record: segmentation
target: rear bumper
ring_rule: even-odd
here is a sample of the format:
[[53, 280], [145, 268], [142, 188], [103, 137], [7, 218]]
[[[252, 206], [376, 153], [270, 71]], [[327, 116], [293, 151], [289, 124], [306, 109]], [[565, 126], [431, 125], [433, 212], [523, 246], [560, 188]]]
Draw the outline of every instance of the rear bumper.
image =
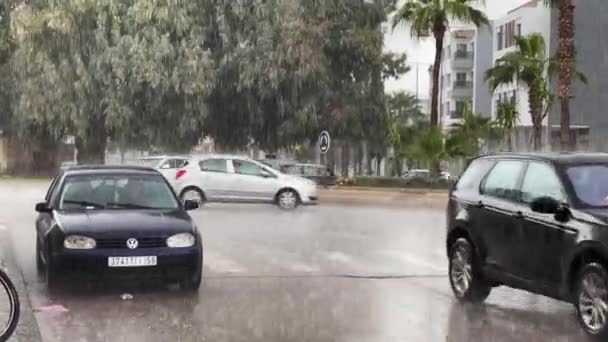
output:
[[[62, 278], [123, 279], [127, 280], [154, 279], [173, 280], [178, 281], [199, 274], [202, 270], [202, 249], [199, 245], [191, 248], [155, 248], [134, 250], [122, 249], [64, 250], [54, 255], [51, 264], [52, 269]], [[142, 267], [108, 267], [108, 257], [120, 257], [122, 256], [157, 256], [157, 265]]]

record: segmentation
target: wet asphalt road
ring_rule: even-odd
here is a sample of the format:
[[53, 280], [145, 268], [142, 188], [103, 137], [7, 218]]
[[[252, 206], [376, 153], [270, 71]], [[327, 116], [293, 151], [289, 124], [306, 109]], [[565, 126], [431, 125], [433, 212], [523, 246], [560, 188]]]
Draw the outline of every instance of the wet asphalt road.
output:
[[[34, 204], [43, 197], [47, 182], [0, 181], [0, 224], [8, 233], [26, 284], [27, 295], [34, 307], [59, 304], [67, 308], [68, 313], [35, 313], [36, 321], [44, 341], [262, 341], [266, 342], [307, 341], [587, 341], [576, 323], [573, 306], [543, 297], [505, 288], [495, 289], [485, 304], [477, 306], [462, 305], [455, 302], [449, 289], [444, 245], [445, 223], [442, 199], [434, 205], [414, 206], [344, 206], [333, 204], [302, 208], [294, 212], [282, 212], [271, 206], [212, 204], [192, 213], [203, 235], [205, 252], [203, 285], [196, 295], [157, 287], [142, 289], [130, 285], [106, 284], [90, 289], [77, 287], [49, 293], [36, 273], [34, 259]], [[119, 295], [125, 292], [133, 294], [134, 300], [124, 302]]]

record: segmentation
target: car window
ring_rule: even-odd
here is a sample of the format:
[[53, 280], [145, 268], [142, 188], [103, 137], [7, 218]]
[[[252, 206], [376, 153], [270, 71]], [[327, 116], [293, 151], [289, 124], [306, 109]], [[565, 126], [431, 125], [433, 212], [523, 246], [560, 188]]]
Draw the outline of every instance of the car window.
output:
[[140, 159], [139, 162], [142, 166], [150, 167], [154, 168], [158, 167], [158, 164], [163, 160], [160, 158], [147, 158], [143, 159]]
[[549, 164], [533, 162], [528, 165], [522, 185], [521, 192], [523, 202], [530, 203], [535, 199], [539, 197], [548, 196], [562, 202], [566, 200], [563, 190], [561, 182], [554, 170]]
[[525, 164], [521, 161], [509, 160], [504, 160], [502, 161], [498, 161], [487, 176], [482, 186], [481, 191], [483, 194], [514, 201], [518, 199], [518, 182], [522, 169]]
[[243, 175], [261, 176], [265, 174], [264, 169], [258, 165], [252, 162], [241, 160], [233, 160], [233, 164], [235, 173]]
[[199, 166], [202, 172], [221, 172], [225, 173], [228, 172], [227, 169], [227, 161], [224, 159], [207, 159], [199, 162]]
[[99, 209], [103, 208], [116, 209], [175, 209], [179, 207], [178, 202], [163, 177], [159, 175], [111, 175], [96, 174], [92, 175], [75, 175], [66, 177], [64, 182], [59, 200], [59, 210], [80, 209]]
[[584, 207], [600, 208], [604, 208], [608, 207], [608, 165], [596, 164], [591, 164], [589, 165], [580, 165], [569, 167], [567, 168], [566, 173], [573, 187], [575, 195]]
[[461, 176], [458, 181], [456, 188], [460, 190], [465, 189], [473, 189], [479, 186], [480, 181], [494, 163], [494, 161], [489, 159], [477, 159], [472, 161], [465, 171]]

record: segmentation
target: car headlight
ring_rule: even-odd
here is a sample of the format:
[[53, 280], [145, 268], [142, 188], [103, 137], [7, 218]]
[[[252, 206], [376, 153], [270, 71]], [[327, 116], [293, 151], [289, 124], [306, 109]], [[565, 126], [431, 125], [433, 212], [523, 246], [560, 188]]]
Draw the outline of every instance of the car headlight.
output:
[[88, 237], [76, 235], [69, 235], [64, 240], [64, 247], [67, 249], [92, 249], [96, 247], [96, 241], [93, 239]]
[[195, 236], [189, 233], [181, 233], [172, 236], [167, 239], [167, 246], [171, 248], [179, 248], [190, 247], [194, 245], [195, 243]]

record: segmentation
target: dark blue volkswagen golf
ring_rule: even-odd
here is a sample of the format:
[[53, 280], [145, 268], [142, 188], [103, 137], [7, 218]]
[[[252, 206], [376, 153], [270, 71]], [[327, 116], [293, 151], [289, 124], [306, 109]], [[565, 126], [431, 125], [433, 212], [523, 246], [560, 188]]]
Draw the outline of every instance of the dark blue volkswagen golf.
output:
[[36, 205], [36, 209], [40, 214], [36, 222], [37, 237], [36, 246], [36, 259], [38, 270], [45, 274], [47, 286], [52, 286], [64, 278], [98, 277], [104, 279], [124, 278], [132, 280], [143, 278], [159, 278], [170, 283], [179, 283], [183, 289], [193, 290], [199, 288], [202, 275], [202, 241], [198, 229], [186, 211], [198, 208], [198, 203], [187, 201], [182, 204], [163, 176], [155, 169], [140, 167], [110, 166], [77, 166], [63, 169], [53, 181], [43, 202]]

